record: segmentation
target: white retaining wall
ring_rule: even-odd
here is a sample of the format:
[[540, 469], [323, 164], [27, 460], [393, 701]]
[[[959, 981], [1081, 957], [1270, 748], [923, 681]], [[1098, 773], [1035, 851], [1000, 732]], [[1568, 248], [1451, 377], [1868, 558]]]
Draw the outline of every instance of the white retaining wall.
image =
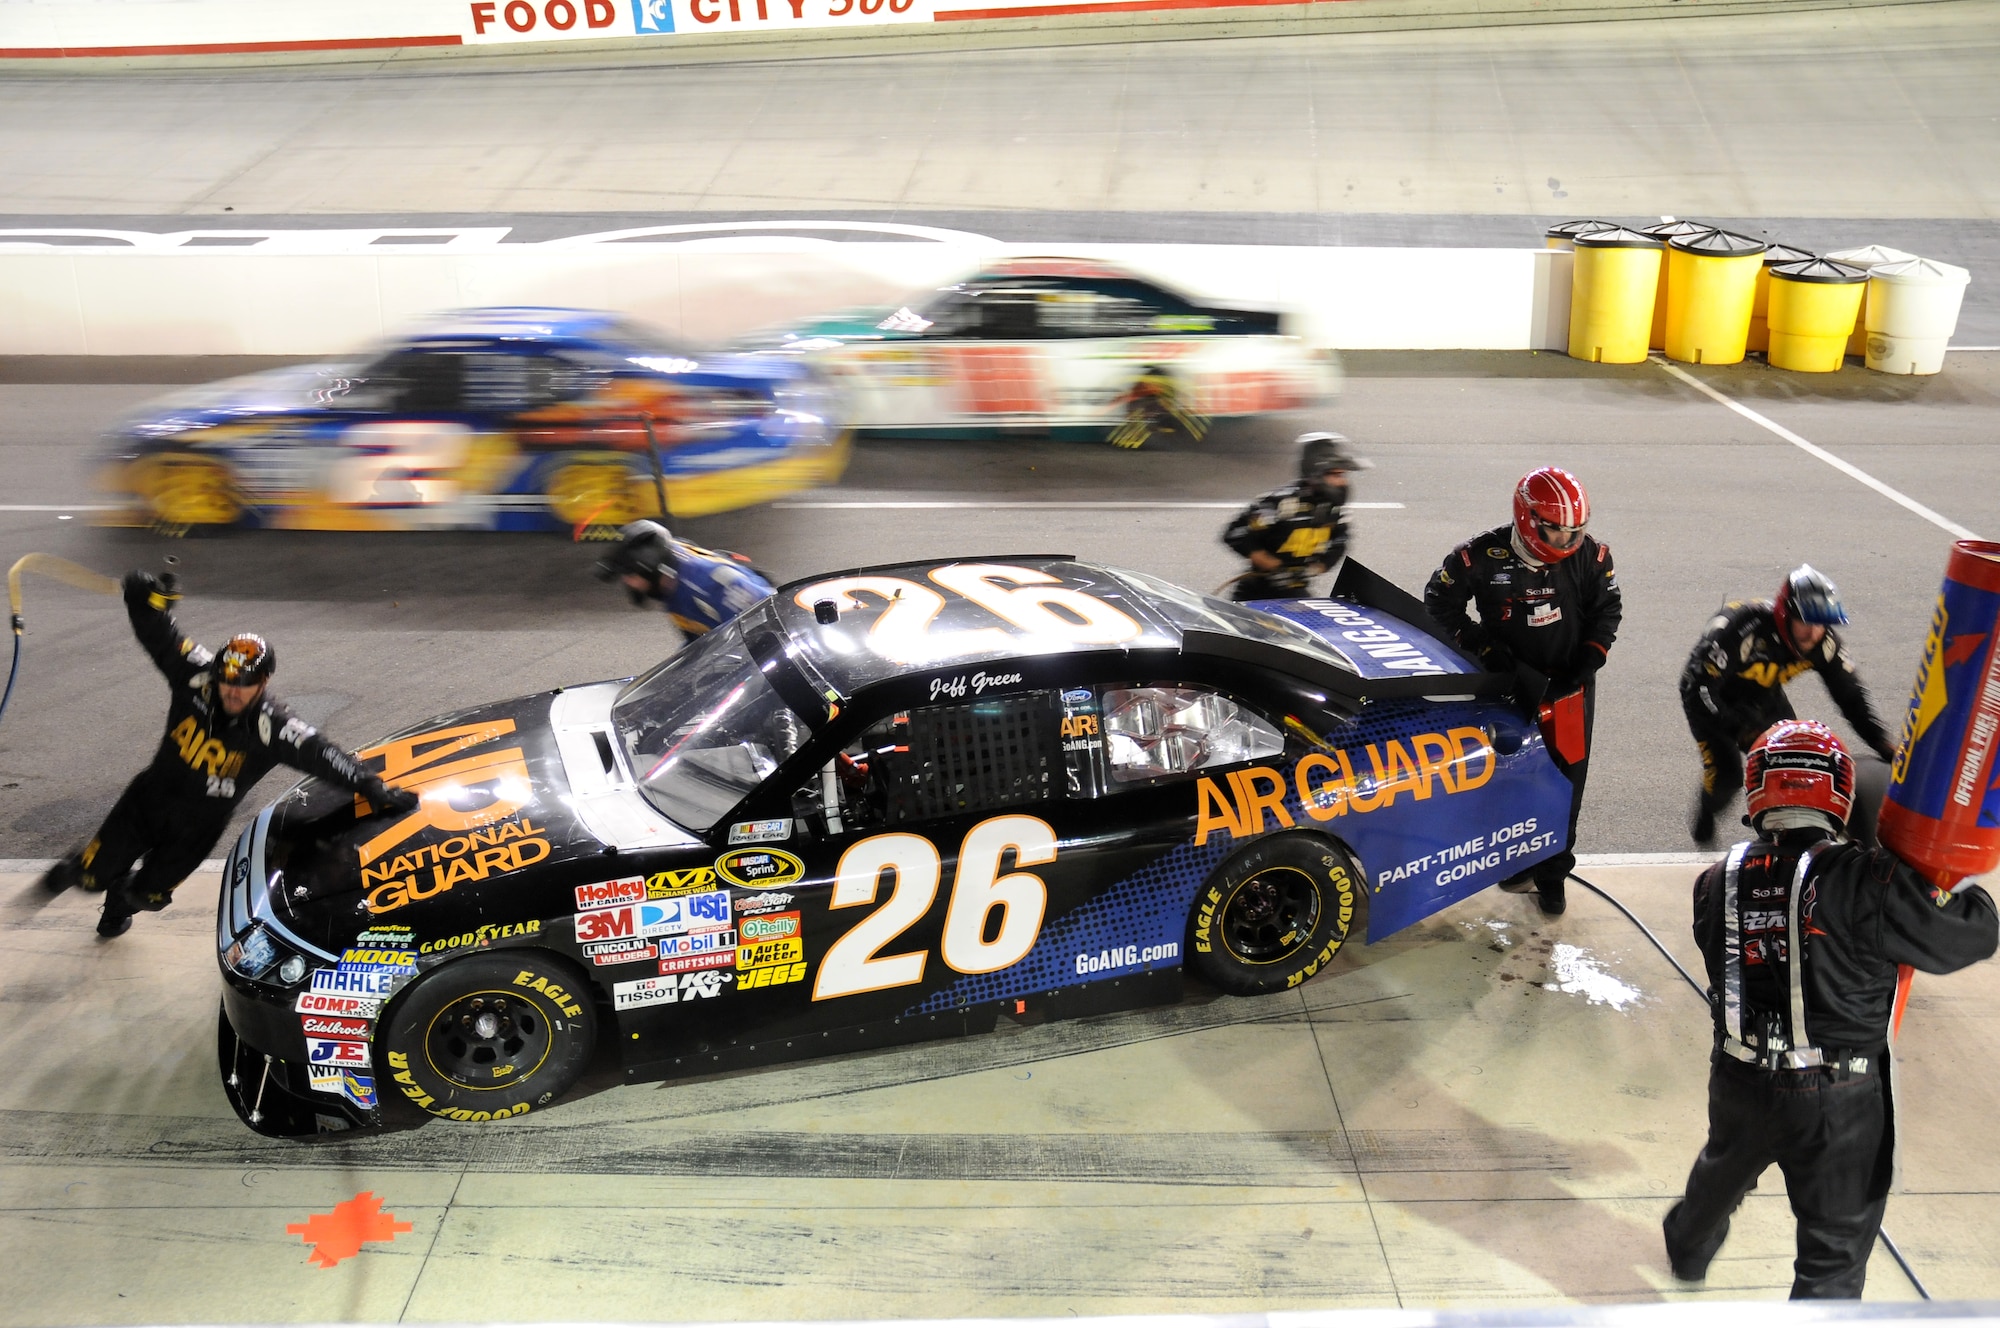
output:
[[1212, 301], [1293, 310], [1296, 330], [1315, 345], [1347, 349], [1560, 349], [1566, 344], [1571, 254], [1551, 250], [1187, 245], [1005, 245], [972, 237], [946, 242], [847, 242], [755, 238], [683, 242], [494, 244], [490, 232], [414, 250], [370, 245], [374, 232], [346, 232], [311, 253], [310, 232], [247, 248], [105, 248], [0, 242], [0, 354], [172, 355], [223, 354], [317, 355], [351, 349], [433, 310], [508, 303], [617, 309], [702, 343], [852, 305], [890, 303], [963, 277], [997, 254], [1039, 254], [1101, 258]]

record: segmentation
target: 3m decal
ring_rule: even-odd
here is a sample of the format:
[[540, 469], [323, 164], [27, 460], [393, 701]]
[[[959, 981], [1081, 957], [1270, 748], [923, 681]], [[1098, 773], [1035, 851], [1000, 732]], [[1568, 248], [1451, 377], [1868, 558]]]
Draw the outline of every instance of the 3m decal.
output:
[[1427, 733], [1365, 746], [1366, 771], [1357, 772], [1355, 755], [1343, 750], [1309, 753], [1295, 764], [1289, 782], [1276, 768], [1259, 766], [1227, 774], [1227, 789], [1211, 775], [1198, 780], [1196, 845], [1205, 844], [1210, 834], [1221, 831], [1235, 838], [1262, 834], [1268, 822], [1277, 829], [1296, 825], [1284, 802], [1293, 791], [1305, 815], [1319, 823], [1350, 813], [1365, 814], [1390, 806], [1405, 792], [1422, 801], [1440, 789], [1447, 796], [1478, 789], [1490, 780], [1498, 761], [1487, 734], [1474, 727], [1457, 727], [1443, 733]]
[[[1074, 644], [1113, 644], [1137, 638], [1144, 632], [1140, 624], [1110, 603], [1062, 585], [1056, 576], [1030, 569], [994, 564], [954, 564], [930, 571], [929, 580], [980, 606], [1022, 633]], [[821, 581], [796, 592], [795, 602], [807, 610], [820, 600], [832, 599], [842, 612], [862, 607], [856, 595], [869, 595], [885, 605], [868, 632], [868, 647], [889, 659], [911, 664], [955, 656], [1000, 652], [1013, 648], [1015, 636], [1003, 628], [970, 629], [948, 633], [931, 633], [930, 627], [945, 605], [944, 597], [928, 586], [899, 577], [863, 575]]]
[[783, 850], [768, 849], [764, 850], [735, 850], [716, 860], [714, 872], [733, 885], [750, 888], [789, 884], [800, 880], [805, 874], [804, 865], [799, 858]]
[[[835, 910], [873, 903], [884, 873], [893, 880], [888, 900], [835, 941], [820, 964], [812, 999], [821, 1000], [921, 982], [928, 954], [921, 950], [885, 956], [881, 952], [928, 912], [940, 885], [941, 863], [935, 846], [919, 835], [892, 833], [866, 838], [849, 847], [840, 860], [828, 906]], [[1012, 849], [1018, 868], [1053, 863], [1057, 850], [1056, 832], [1043, 820], [1023, 814], [986, 819], [967, 832], [958, 853], [956, 879], [947, 908], [940, 951], [946, 965], [963, 973], [985, 973], [1016, 963], [1031, 950], [1043, 920], [1048, 892], [1042, 880], [1027, 870], [998, 875], [1003, 854]], [[998, 928], [991, 926], [993, 911], [999, 910]]]
[[643, 901], [648, 897], [646, 879], [641, 876], [574, 887], [575, 908], [580, 911]]
[[[416, 834], [429, 830], [458, 835], [502, 821], [526, 806], [532, 795], [532, 784], [521, 747], [500, 748], [455, 760], [447, 759], [474, 748], [480, 748], [516, 730], [515, 720], [503, 719], [486, 723], [443, 728], [363, 749], [356, 755], [365, 762], [381, 757], [378, 773], [385, 782], [416, 792], [422, 798], [419, 808], [362, 844], [357, 851], [363, 868]], [[475, 804], [463, 811], [453, 802]]]

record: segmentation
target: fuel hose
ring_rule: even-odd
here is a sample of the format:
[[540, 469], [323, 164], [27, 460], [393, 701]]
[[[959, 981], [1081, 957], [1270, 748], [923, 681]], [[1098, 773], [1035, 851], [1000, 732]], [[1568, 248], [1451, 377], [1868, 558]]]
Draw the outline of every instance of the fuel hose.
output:
[[24, 573], [35, 572], [91, 593], [114, 595], [120, 593], [120, 582], [64, 558], [42, 553], [29, 553], [16, 561], [6, 574], [13, 641], [10, 668], [4, 692], [0, 692], [0, 719], [4, 717], [18, 674], [24, 629], [23, 603], [21, 582]]
[[[1656, 935], [1628, 908], [1610, 892], [1572, 872], [1569, 878], [1603, 899], [1634, 925], [1680, 975], [1706, 1008], [1708, 1004], [1707, 989], [1680, 962]], [[1896, 1244], [1885, 1227], [1878, 1226], [1878, 1237], [1922, 1300], [1930, 1301], [1932, 1297]]]

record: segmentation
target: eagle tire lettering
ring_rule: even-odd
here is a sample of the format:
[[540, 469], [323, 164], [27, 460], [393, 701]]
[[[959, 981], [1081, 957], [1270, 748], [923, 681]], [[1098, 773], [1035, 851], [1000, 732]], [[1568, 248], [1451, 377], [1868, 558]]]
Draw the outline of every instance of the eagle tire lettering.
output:
[[1275, 835], [1253, 843], [1226, 860], [1197, 893], [1189, 919], [1189, 967], [1227, 994], [1252, 995], [1297, 988], [1323, 971], [1354, 932], [1361, 903], [1358, 869], [1341, 847], [1316, 834], [1298, 832]]

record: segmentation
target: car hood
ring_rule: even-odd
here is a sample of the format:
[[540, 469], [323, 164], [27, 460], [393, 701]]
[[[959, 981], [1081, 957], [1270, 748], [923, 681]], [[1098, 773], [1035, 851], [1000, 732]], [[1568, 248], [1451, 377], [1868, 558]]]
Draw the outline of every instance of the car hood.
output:
[[358, 753], [389, 782], [420, 793], [421, 807], [409, 814], [356, 817], [357, 797], [317, 779], [306, 780], [274, 806], [265, 848], [266, 871], [283, 871], [280, 893], [295, 915], [318, 908], [394, 922], [439, 921], [515, 913], [515, 907], [492, 910], [495, 892], [512, 896], [529, 879], [546, 880], [565, 864], [614, 852], [622, 845], [650, 847], [692, 844], [694, 839], [656, 814], [615, 777], [619, 762], [599, 754], [616, 746], [608, 714], [620, 684], [612, 682], [522, 697], [461, 710], [416, 723]]

